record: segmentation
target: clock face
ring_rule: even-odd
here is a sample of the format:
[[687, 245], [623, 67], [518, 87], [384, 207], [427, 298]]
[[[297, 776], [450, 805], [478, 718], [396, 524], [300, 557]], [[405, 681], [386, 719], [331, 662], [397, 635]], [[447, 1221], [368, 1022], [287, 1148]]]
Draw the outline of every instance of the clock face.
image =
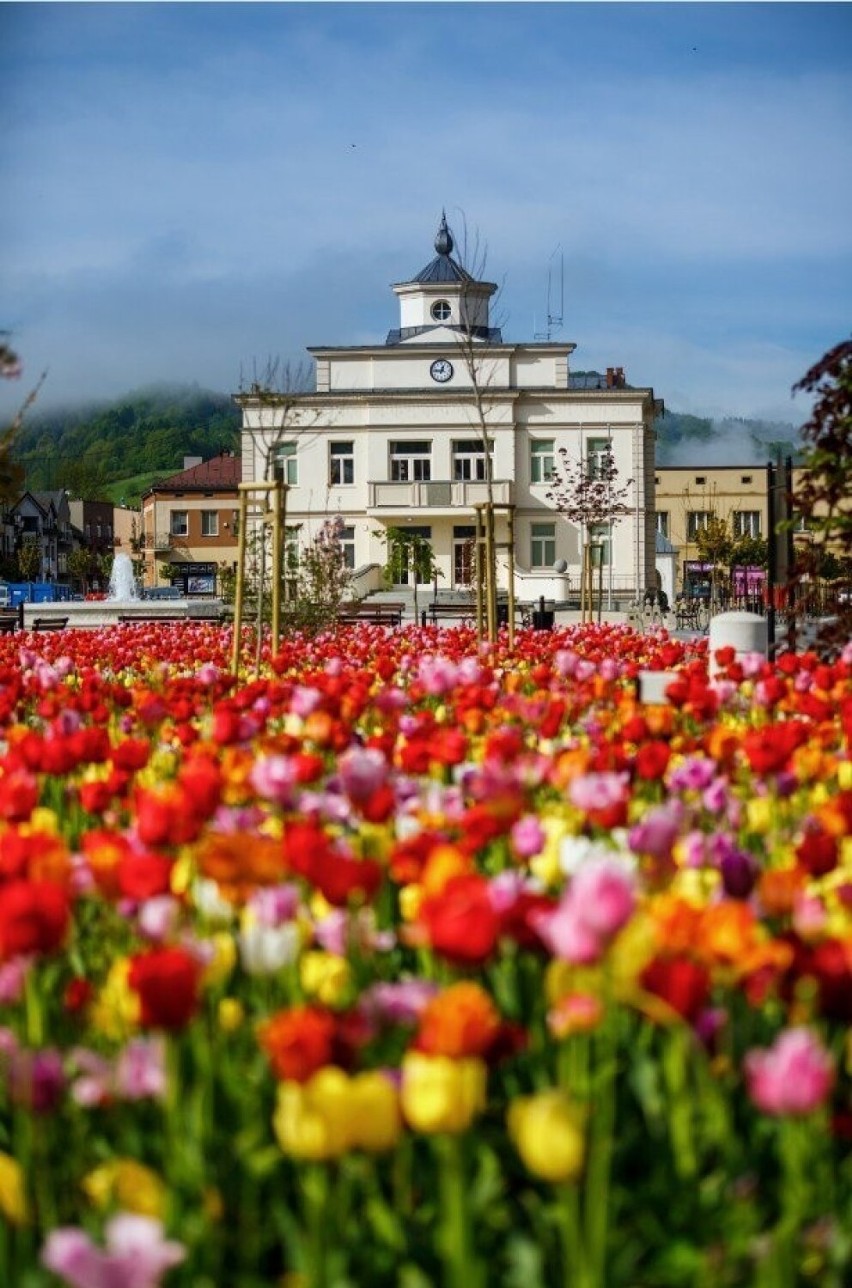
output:
[[433, 380], [440, 383], [444, 383], [450, 380], [453, 375], [453, 367], [450, 361], [446, 359], [436, 359], [431, 365], [430, 370], [430, 374]]

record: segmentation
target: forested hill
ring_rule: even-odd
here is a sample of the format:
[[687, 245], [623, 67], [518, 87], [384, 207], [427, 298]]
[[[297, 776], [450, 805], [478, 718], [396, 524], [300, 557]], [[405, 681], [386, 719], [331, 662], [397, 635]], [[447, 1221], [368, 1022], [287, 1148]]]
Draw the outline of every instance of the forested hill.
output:
[[192, 387], [157, 386], [132, 393], [116, 402], [37, 413], [37, 408], [27, 419], [16, 440], [13, 456], [26, 472], [26, 487], [34, 491], [65, 487], [72, 495], [92, 499], [113, 494], [113, 485], [129, 479], [174, 473], [182, 468], [184, 456], [212, 457], [224, 448], [239, 449], [240, 412], [228, 396]]
[[[42, 412], [36, 407], [17, 436], [13, 456], [25, 470], [27, 488], [36, 491], [65, 487], [73, 496], [94, 499], [108, 497], [132, 504], [153, 480], [181, 470], [185, 456], [211, 457], [224, 449], [239, 450], [240, 412], [228, 396], [189, 386], [158, 386], [134, 392], [114, 402]], [[797, 451], [796, 430], [792, 425], [737, 418], [714, 420], [668, 411], [657, 423], [657, 459], [659, 465], [759, 464]]]
[[704, 465], [758, 465], [790, 455], [797, 460], [802, 453], [797, 429], [793, 424], [736, 417], [713, 419], [668, 411], [656, 423], [657, 437], [656, 453], [658, 465]]

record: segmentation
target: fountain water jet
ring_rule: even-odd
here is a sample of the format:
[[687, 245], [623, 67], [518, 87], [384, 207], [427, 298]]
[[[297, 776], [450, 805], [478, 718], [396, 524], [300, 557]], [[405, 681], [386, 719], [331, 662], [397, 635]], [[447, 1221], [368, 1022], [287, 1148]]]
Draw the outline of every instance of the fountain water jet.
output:
[[114, 602], [134, 602], [140, 599], [132, 564], [130, 556], [122, 552], [115, 554], [111, 571], [107, 596], [107, 601]]

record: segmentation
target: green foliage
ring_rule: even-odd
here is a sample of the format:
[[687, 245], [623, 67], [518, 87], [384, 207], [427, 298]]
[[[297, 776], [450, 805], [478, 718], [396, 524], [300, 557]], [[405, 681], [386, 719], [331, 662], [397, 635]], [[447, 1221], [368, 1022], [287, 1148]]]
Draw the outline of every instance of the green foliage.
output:
[[408, 531], [404, 528], [390, 527], [381, 537], [386, 542], [388, 557], [387, 562], [382, 571], [383, 578], [388, 585], [395, 585], [401, 583], [404, 577], [415, 573], [414, 580], [419, 584], [431, 583], [440, 573], [430, 540], [422, 535]]
[[97, 561], [92, 551], [85, 547], [77, 547], [67, 554], [67, 570], [73, 582], [85, 590], [88, 585], [89, 578], [97, 573], [98, 569]]
[[40, 541], [23, 541], [17, 553], [17, 562], [19, 577], [24, 581], [32, 581], [37, 579], [41, 566], [42, 547]]
[[26, 473], [26, 486], [33, 491], [63, 486], [84, 499], [100, 498], [112, 492], [111, 484], [121, 484], [117, 500], [123, 496], [126, 502], [138, 499], [129, 482], [139, 479], [139, 494], [149, 481], [180, 471], [186, 454], [208, 458], [224, 448], [238, 448], [240, 413], [227, 396], [188, 387], [161, 387], [139, 391], [112, 405], [53, 410], [34, 417], [17, 434], [15, 457]]

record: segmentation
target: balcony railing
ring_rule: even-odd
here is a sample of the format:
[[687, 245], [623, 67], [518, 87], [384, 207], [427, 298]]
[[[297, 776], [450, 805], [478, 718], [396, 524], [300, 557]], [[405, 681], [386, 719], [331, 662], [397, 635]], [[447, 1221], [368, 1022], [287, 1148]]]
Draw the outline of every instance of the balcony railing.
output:
[[[484, 481], [432, 480], [434, 481], [408, 483], [385, 481], [368, 483], [368, 508], [394, 510], [468, 509], [488, 501], [488, 484]], [[493, 501], [498, 504], [510, 504], [513, 499], [513, 483], [508, 480], [493, 480], [491, 485]]]
[[181, 540], [175, 534], [167, 531], [155, 533], [152, 539], [150, 533], [146, 538], [146, 544], [151, 545], [152, 543], [154, 551], [164, 551], [171, 550], [177, 540]]

